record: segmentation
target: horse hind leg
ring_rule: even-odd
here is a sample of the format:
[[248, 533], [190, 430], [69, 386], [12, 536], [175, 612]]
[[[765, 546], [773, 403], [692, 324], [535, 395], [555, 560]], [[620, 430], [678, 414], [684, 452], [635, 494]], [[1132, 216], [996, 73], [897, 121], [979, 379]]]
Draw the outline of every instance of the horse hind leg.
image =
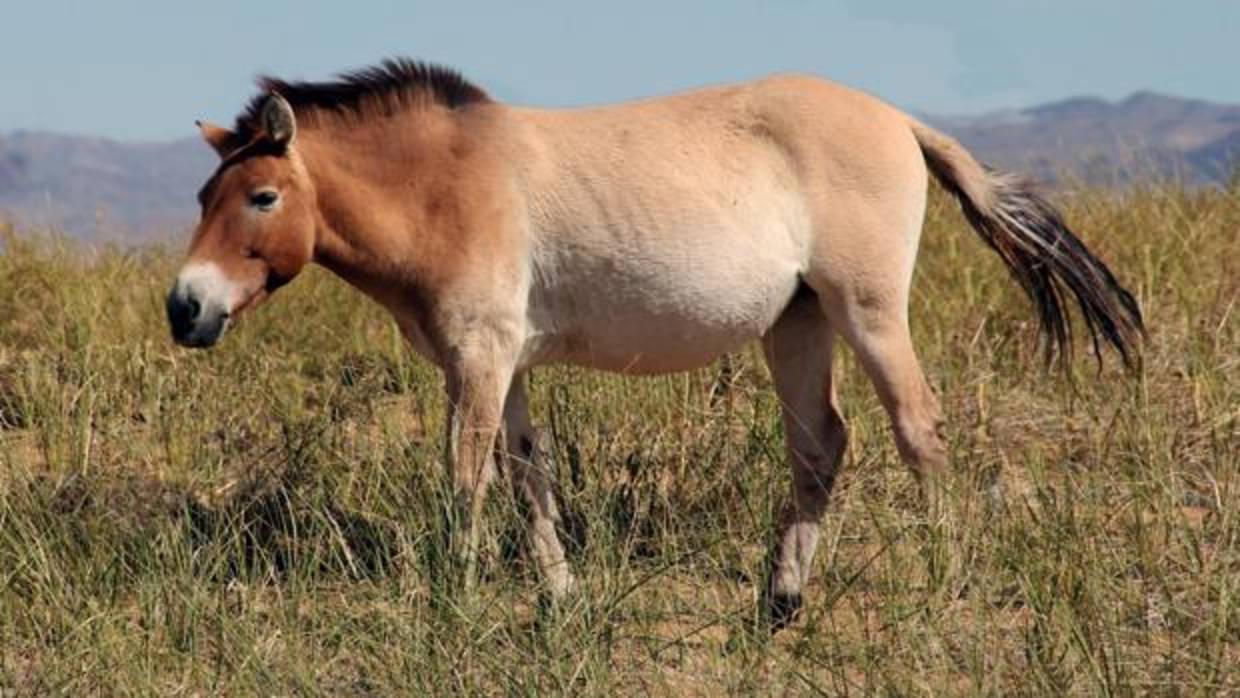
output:
[[[894, 253], [877, 260], [867, 275], [857, 275], [849, 286], [833, 288], [821, 294], [823, 310], [855, 353], [863, 369], [874, 385], [879, 398], [891, 421], [897, 446], [902, 459], [917, 477], [927, 497], [933, 502], [935, 485], [946, 464], [946, 449], [942, 434], [943, 421], [937, 398], [927, 382], [913, 346], [908, 324], [908, 295], [913, 258]], [[916, 242], [904, 250], [916, 255]]]
[[943, 421], [937, 399], [926, 381], [914, 351], [906, 322], [893, 320], [889, 325], [869, 326], [853, 335], [852, 345], [864, 369], [874, 384], [880, 399], [891, 420], [897, 446], [902, 459], [913, 471], [927, 496], [932, 498], [937, 481], [941, 478], [947, 459], [945, 442], [942, 435]]
[[763, 339], [764, 352], [782, 408], [788, 460], [792, 470], [792, 484], [790, 496], [781, 513], [778, 534], [771, 560], [764, 600], [766, 618], [771, 630], [778, 630], [794, 620], [802, 604], [802, 590], [809, 578], [818, 539], [820, 525], [846, 445], [846, 427], [837, 406], [831, 371], [833, 338], [831, 330], [811, 290], [803, 289]]

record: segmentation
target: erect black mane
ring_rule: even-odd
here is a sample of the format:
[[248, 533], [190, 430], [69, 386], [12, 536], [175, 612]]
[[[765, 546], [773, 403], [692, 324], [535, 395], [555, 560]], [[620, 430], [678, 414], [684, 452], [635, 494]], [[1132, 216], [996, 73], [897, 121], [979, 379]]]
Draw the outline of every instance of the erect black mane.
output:
[[470, 104], [491, 101], [486, 92], [466, 79], [457, 70], [398, 56], [384, 60], [379, 65], [339, 74], [335, 80], [320, 82], [290, 82], [270, 76], [260, 76], [257, 81], [260, 92], [252, 98], [245, 109], [237, 118], [235, 131], [244, 138], [258, 130], [262, 108], [269, 94], [278, 93], [292, 106], [300, 121], [312, 123], [325, 115], [337, 117], [359, 117], [369, 113], [390, 114], [416, 104], [429, 102], [457, 109]]

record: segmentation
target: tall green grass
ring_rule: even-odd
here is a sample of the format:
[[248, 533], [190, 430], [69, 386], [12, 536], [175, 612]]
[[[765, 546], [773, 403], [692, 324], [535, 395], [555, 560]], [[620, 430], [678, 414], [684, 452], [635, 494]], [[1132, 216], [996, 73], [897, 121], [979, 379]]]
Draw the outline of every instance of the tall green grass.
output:
[[945, 520], [930, 525], [870, 387], [847, 354], [838, 361], [851, 444], [827, 521], [803, 620], [772, 640], [750, 631], [775, 513], [787, 487], [777, 404], [756, 351], [730, 357], [728, 368], [637, 380], [560, 367], [537, 372], [531, 385], [535, 411], [545, 427], [583, 593], [558, 613], [539, 608], [519, 512], [503, 486], [490, 498], [484, 580], [475, 603], [461, 607], [437, 584], [444, 546], [443, 412], [438, 375], [408, 352], [384, 313], [326, 273], [312, 270], [243, 323], [209, 354], [178, 350], [168, 339], [161, 305], [177, 259], [168, 249], [90, 249], [38, 234], [4, 232], [0, 250], [0, 694], [691, 694], [1220, 694], [1240, 691], [1240, 308], [1240, 189], [1187, 191], [1171, 186], [1120, 194], [1086, 190], [1061, 196], [1068, 218], [1141, 300], [1152, 333], [1138, 374], [1098, 367], [1083, 352], [1069, 379], [1040, 369], [1032, 315], [1024, 299], [944, 197], [933, 197], [911, 304], [917, 345], [948, 417], [952, 465]]

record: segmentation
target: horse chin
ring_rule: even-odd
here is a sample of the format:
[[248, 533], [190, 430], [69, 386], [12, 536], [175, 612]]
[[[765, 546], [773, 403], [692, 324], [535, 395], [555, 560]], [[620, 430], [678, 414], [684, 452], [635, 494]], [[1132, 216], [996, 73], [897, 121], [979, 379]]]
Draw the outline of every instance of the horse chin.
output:
[[233, 310], [226, 322], [231, 319], [251, 310], [260, 305], [271, 295], [265, 288], [260, 288], [251, 294]]

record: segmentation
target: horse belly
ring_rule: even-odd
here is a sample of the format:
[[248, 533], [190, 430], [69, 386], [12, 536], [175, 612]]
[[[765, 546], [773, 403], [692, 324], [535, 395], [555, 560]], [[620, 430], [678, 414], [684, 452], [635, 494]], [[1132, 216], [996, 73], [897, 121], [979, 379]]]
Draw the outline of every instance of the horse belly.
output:
[[573, 271], [561, 274], [555, 287], [542, 294], [546, 302], [531, 308], [541, 362], [561, 362], [625, 373], [654, 374], [698, 368], [766, 333], [798, 289], [800, 266], [796, 255], [778, 246], [686, 244], [671, 254], [642, 254], [642, 250], [606, 259], [580, 260], [564, 267]]

